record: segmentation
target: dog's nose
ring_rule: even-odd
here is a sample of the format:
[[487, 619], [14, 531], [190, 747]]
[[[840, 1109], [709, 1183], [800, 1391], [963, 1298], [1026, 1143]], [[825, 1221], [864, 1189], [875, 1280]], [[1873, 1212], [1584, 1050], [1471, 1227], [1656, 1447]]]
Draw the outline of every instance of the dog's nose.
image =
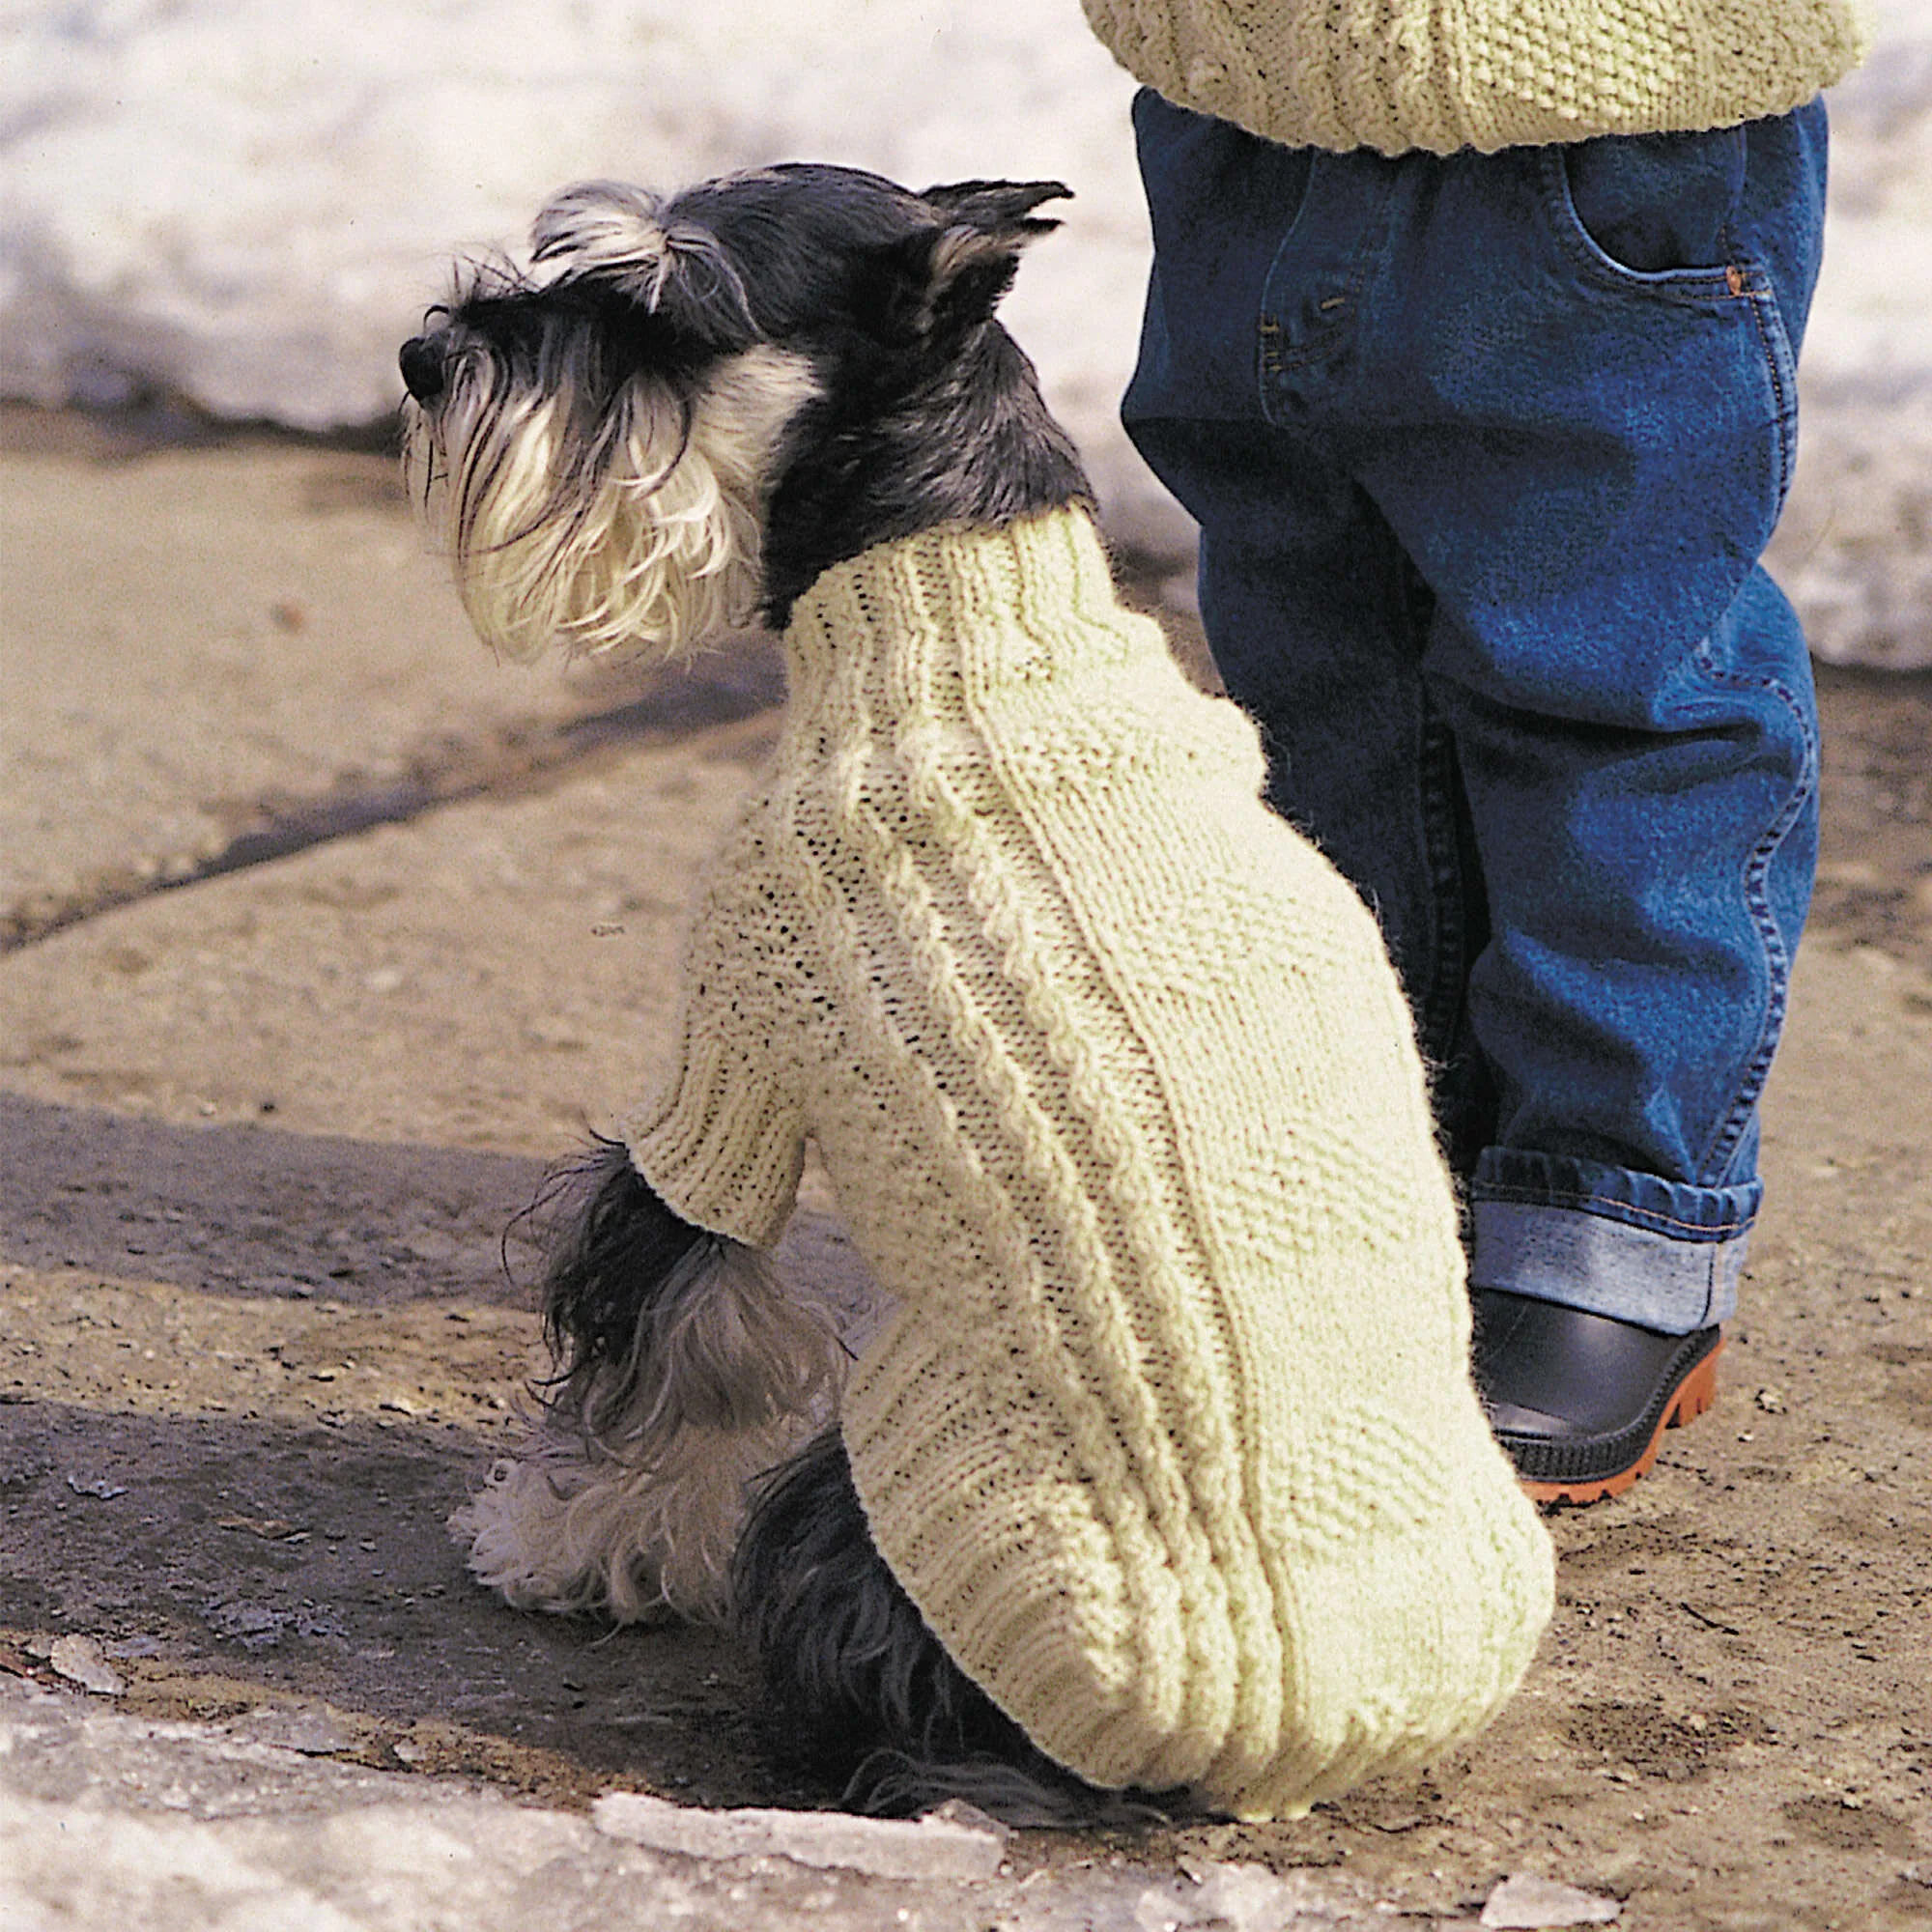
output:
[[405, 342], [399, 354], [399, 363], [402, 376], [411, 396], [420, 403], [433, 403], [444, 389], [443, 357], [440, 347], [431, 337], [419, 336]]

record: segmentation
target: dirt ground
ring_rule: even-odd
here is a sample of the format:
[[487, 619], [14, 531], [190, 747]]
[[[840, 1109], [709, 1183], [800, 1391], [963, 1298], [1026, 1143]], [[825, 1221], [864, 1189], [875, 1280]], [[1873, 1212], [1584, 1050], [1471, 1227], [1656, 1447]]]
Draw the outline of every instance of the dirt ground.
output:
[[[16, 895], [0, 982], [0, 1669], [81, 1691], [68, 1635], [93, 1638], [128, 1711], [215, 1721], [300, 1751], [392, 1769], [460, 1772], [564, 1805], [631, 1787], [709, 1804], [828, 1803], [774, 1771], [733, 1644], [672, 1624], [625, 1630], [514, 1613], [470, 1585], [441, 1525], [510, 1436], [540, 1352], [524, 1288], [530, 1253], [515, 1224], [545, 1161], [636, 1067], [623, 1029], [667, 991], [683, 880], [768, 740], [769, 659], [476, 725], [425, 711], [393, 763], [259, 793], [220, 846], [165, 868], [133, 850]], [[1713, 1414], [1668, 1439], [1657, 1472], [1621, 1500], [1550, 1519], [1561, 1554], [1559, 1613], [1528, 1688], [1492, 1734], [1428, 1777], [1375, 1784], [1296, 1823], [1021, 1836], [1021, 1862], [1198, 1856], [1348, 1868], [1418, 1918], [1467, 1916], [1505, 1872], [1532, 1871], [1623, 1898], [1629, 1927], [1903, 1927], [1932, 1924], [1932, 678], [1823, 670], [1827, 824], [1816, 924], [1766, 1129], [1772, 1193]], [[159, 508], [235, 458], [229, 445], [159, 457], [90, 428], [9, 418], [7, 490], [135, 487]], [[298, 444], [244, 451], [264, 502], [327, 554], [343, 529], [409, 532], [384, 458]], [[558, 898], [610, 895], [604, 921], [650, 930], [617, 971], [586, 940], [534, 963]], [[650, 806], [662, 877], [598, 869], [610, 819]], [[823, 1195], [812, 1196], [790, 1238], [795, 1265], [834, 1274], [852, 1265]], [[163, 562], [102, 572], [100, 597], [166, 594]], [[34, 646], [43, 618], [10, 608], [10, 652]], [[428, 988], [398, 1017], [384, 975]], [[311, 601], [298, 627], [321, 654], [327, 615]]]

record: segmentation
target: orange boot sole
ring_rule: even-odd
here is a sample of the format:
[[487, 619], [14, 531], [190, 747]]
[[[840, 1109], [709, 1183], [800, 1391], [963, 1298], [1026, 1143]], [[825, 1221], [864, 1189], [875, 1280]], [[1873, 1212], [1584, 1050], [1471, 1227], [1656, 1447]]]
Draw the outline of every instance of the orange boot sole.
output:
[[1523, 1480], [1521, 1488], [1536, 1502], [1577, 1505], [1588, 1504], [1623, 1493], [1652, 1468], [1665, 1429], [1686, 1425], [1712, 1407], [1717, 1395], [1717, 1363], [1724, 1346], [1723, 1340], [1684, 1378], [1641, 1454], [1627, 1467], [1608, 1476], [1577, 1483]]

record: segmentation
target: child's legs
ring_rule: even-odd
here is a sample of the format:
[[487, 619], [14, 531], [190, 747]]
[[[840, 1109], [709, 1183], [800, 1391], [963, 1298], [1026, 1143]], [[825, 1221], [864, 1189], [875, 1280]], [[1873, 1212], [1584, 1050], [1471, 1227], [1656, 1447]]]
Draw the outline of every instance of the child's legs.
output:
[[[1723, 135], [1478, 156], [1293, 156], [1144, 99], [1137, 112], [1158, 248], [1142, 364], [1124, 412], [1149, 457], [1204, 524], [1204, 617], [1226, 674], [1286, 753], [1273, 774], [1279, 798], [1377, 900], [1437, 1054], [1445, 1037], [1441, 992], [1417, 968], [1484, 934], [1465, 1012], [1502, 1094], [1475, 1179], [1475, 1281], [1683, 1332], [1726, 1316], [1755, 1199], [1753, 1106], [1776, 1036], [1810, 872], [1815, 739], [1804, 653], [1787, 607], [1755, 569], [1790, 471], [1792, 345], [1815, 271], [1823, 121], [1816, 110]], [[1479, 867], [1458, 835], [1463, 790]], [[1445, 737], [1454, 757], [1430, 777], [1431, 746]], [[1471, 1091], [1447, 1094], [1468, 1129]]]
[[1755, 1109], [1782, 1020], [1789, 967], [1804, 914], [1816, 847], [1815, 730], [1805, 647], [1788, 605], [1760, 570], [1685, 661], [1652, 688], [1646, 722], [1632, 717], [1627, 685], [1598, 694], [1577, 679], [1565, 713], [1527, 716], [1510, 707], [1479, 644], [1439, 615], [1428, 656], [1430, 687], [1454, 731], [1483, 868], [1492, 931], [1468, 982], [1468, 1020], [1499, 1095], [1493, 1134], [1472, 1174], [1472, 1284], [1562, 1302], [1673, 1334], [1728, 1319], [1757, 1201]]

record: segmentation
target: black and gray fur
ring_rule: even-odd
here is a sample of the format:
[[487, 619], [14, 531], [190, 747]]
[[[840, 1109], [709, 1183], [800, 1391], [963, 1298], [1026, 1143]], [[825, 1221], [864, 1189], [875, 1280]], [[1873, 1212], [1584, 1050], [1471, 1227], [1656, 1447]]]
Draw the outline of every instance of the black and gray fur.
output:
[[[480, 630], [520, 651], [551, 640], [530, 631], [584, 607], [548, 603], [545, 577], [570, 573], [611, 541], [612, 478], [701, 459], [736, 478], [753, 528], [725, 533], [757, 614], [777, 628], [822, 571], [877, 544], [941, 525], [998, 526], [1089, 497], [1071, 442], [1047, 412], [1030, 364], [993, 315], [1026, 244], [1057, 225], [1035, 211], [1068, 192], [1057, 183], [969, 182], [912, 193], [876, 176], [801, 164], [735, 175], [664, 200], [611, 184], [571, 189], [538, 217], [529, 270], [475, 271], [402, 351], [411, 466], [432, 520], [440, 520], [466, 594], [517, 546], [538, 545], [530, 569], [476, 591]], [[1093, 1791], [1046, 1759], [952, 1662], [873, 1548], [834, 1420], [838, 1353], [827, 1319], [793, 1307], [747, 1251], [685, 1223], [643, 1182], [618, 1143], [601, 1143], [561, 1179], [544, 1209], [551, 1231], [542, 1310], [555, 1363], [538, 1446], [458, 1519], [478, 1574], [526, 1605], [639, 1612], [654, 1603], [731, 1619], [755, 1644], [774, 1735], [865, 1808], [906, 1812], [954, 1794], [1028, 1823], [1122, 1814], [1129, 1801]], [[561, 640], [679, 645], [692, 630], [674, 559], [647, 608], [602, 613]], [[691, 1521], [706, 1522], [701, 1561], [677, 1541]]]
[[[968, 182], [913, 193], [878, 177], [828, 165], [793, 164], [737, 174], [664, 199], [616, 184], [589, 184], [563, 193], [536, 220], [530, 268], [474, 270], [402, 351], [407, 462], [430, 520], [443, 528], [467, 600], [488, 641], [521, 654], [554, 639], [578, 648], [682, 646], [695, 630], [674, 612], [628, 611], [588, 629], [498, 604], [497, 574], [517, 563], [513, 606], [542, 579], [545, 608], [599, 539], [616, 481], [636, 469], [640, 441], [667, 477], [721, 450], [726, 490], [752, 528], [733, 534], [747, 593], [735, 614], [783, 628], [795, 601], [823, 570], [874, 545], [947, 522], [996, 526], [1091, 495], [1070, 441], [1044, 406], [1031, 365], [993, 315], [1026, 244], [1059, 225], [1033, 211], [1069, 192], [1058, 183]], [[527, 412], [540, 403], [562, 418], [541, 464], [528, 462]]]

